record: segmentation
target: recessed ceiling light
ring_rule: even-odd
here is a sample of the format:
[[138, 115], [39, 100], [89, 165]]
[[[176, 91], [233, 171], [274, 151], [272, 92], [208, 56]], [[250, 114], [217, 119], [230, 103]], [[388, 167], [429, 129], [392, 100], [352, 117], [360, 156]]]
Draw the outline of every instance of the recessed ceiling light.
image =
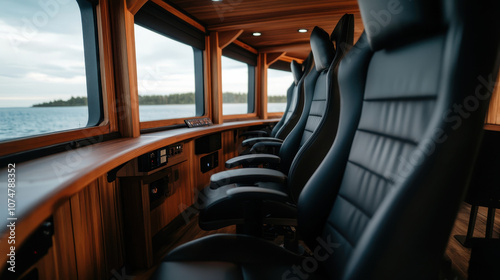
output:
[[304, 33], [308, 32], [308, 29], [301, 28], [301, 29], [296, 30], [300, 33]]
[[213, 2], [222, 2], [222, 0], [210, 0]]
[[259, 32], [253, 32], [252, 35], [257, 37], [263, 35]]

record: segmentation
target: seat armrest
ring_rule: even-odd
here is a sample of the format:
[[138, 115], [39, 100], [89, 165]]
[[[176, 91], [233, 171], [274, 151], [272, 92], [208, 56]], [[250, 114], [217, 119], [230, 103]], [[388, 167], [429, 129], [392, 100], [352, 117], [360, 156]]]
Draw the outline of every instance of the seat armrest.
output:
[[244, 186], [238, 187], [233, 184], [224, 186], [214, 190], [210, 188], [206, 188], [201, 191], [198, 197], [199, 211], [198, 221], [200, 227], [205, 230], [213, 230], [234, 224], [243, 225], [249, 223], [261, 223], [277, 225], [297, 225], [296, 219], [297, 215], [296, 206], [291, 203], [290, 198], [287, 194], [286, 188], [280, 189], [269, 188], [265, 186], [253, 187], [255, 186]]
[[257, 137], [253, 138], [247, 139], [242, 142], [242, 146], [245, 147], [250, 147], [254, 145], [259, 142], [281, 142], [279, 143], [283, 142], [283, 140], [278, 138], [270, 137]]
[[241, 169], [229, 170], [217, 173], [212, 175], [210, 179], [210, 188], [216, 189], [222, 186], [237, 183], [245, 185], [251, 185], [257, 182], [270, 182], [282, 184], [286, 184], [287, 176], [281, 172], [275, 170], [263, 168], [245, 168]]
[[281, 147], [282, 146], [282, 142], [259, 142], [252, 146], [251, 150], [250, 148], [250, 153], [257, 154], [263, 154], [261, 153], [269, 154], [278, 155]]
[[226, 191], [227, 197], [228, 199], [251, 200], [265, 200], [286, 201], [290, 199], [287, 194], [283, 192], [275, 190], [257, 187], [249, 186], [241, 186], [243, 187], [232, 188]]
[[240, 137], [264, 137], [269, 135], [270, 134], [266, 131], [262, 130], [256, 130], [254, 131], [247, 131], [239, 134]]
[[233, 168], [238, 166], [241, 165], [244, 167], [256, 166], [262, 164], [268, 164], [273, 166], [277, 166], [280, 162], [280, 157], [276, 156], [277, 155], [259, 154], [248, 154], [250, 155], [245, 155], [232, 158], [228, 160], [227, 160], [225, 164], [226, 168]]

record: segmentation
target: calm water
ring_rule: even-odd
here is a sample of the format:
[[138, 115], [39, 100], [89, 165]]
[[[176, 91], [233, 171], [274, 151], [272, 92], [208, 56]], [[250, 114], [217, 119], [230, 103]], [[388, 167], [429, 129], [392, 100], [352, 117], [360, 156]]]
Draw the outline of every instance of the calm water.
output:
[[[87, 107], [83, 106], [79, 107], [58, 107], [14, 108], [0, 108], [0, 141], [11, 139], [53, 132], [85, 127], [88, 120], [88, 112]], [[187, 105], [154, 105], [140, 106], [140, 120], [144, 121], [188, 117], [195, 115], [195, 109], [194, 105], [189, 104]], [[241, 114], [246, 112], [247, 108], [247, 104], [223, 104], [223, 111], [225, 115], [230, 114]], [[268, 112], [283, 112], [286, 106], [286, 103], [268, 103]]]

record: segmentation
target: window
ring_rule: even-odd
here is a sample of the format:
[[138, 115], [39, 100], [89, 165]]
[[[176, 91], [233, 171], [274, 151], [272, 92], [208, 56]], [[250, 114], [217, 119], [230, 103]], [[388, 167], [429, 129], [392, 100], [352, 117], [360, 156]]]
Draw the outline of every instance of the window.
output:
[[137, 25], [135, 27], [137, 72], [139, 96], [139, 105], [140, 121], [148, 121], [166, 119], [172, 119], [186, 117], [191, 117], [196, 115], [195, 99], [195, 74], [194, 49], [187, 45], [176, 41]]
[[254, 111], [248, 109], [248, 97], [249, 79], [248, 79], [250, 67], [245, 63], [223, 56], [221, 60], [222, 76], [223, 104], [223, 115], [229, 115], [250, 113]]
[[139, 116], [141, 122], [164, 120], [200, 116], [204, 114], [203, 54], [205, 41], [204, 33], [179, 19], [152, 2], [147, 2], [135, 16], [135, 38], [137, 73], [139, 97]]
[[71, 1], [50, 1], [26, 0], [24, 1], [1, 1], [0, 8], [0, 59], [2, 63], [0, 70], [0, 141], [98, 125], [103, 120], [97, 53], [95, 18], [95, 7], [85, 0]]
[[255, 110], [255, 67], [257, 63], [257, 55], [246, 50], [234, 44], [231, 44], [222, 50], [221, 66], [222, 74], [223, 108], [223, 115], [229, 115], [253, 113]]
[[288, 71], [278, 70], [272, 69], [268, 69], [267, 89], [268, 101], [267, 107], [269, 112], [284, 112], [286, 107], [287, 98], [286, 94], [288, 89], [291, 85], [293, 81], [292, 73]]

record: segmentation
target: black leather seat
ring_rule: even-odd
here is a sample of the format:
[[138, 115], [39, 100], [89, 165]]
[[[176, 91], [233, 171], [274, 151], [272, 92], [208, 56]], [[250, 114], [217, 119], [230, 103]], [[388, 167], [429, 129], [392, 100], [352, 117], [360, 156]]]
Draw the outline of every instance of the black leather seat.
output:
[[294, 81], [292, 83], [287, 91], [287, 104], [283, 115], [279, 122], [274, 126], [268, 138], [266, 131], [248, 131], [241, 134], [239, 136], [250, 137], [242, 142], [242, 147], [252, 147], [255, 143], [267, 141], [282, 142], [292, 130], [300, 119], [304, 105], [304, 96], [303, 79], [309, 72], [312, 66], [312, 52], [305, 61], [301, 64], [294, 60], [291, 62], [290, 66]]
[[[311, 34], [311, 46], [315, 60], [315, 68], [306, 76], [305, 86], [306, 104], [301, 119], [292, 133], [286, 138], [280, 151], [281, 164], [278, 171], [268, 170], [260, 168], [247, 168], [225, 171], [212, 175], [210, 187], [203, 190], [199, 197], [200, 207], [199, 224], [202, 229], [210, 230], [233, 224], [253, 224], [250, 228], [266, 223], [294, 225], [296, 217], [295, 205], [302, 189], [328, 151], [335, 138], [335, 134], [338, 124], [339, 106], [340, 102], [337, 81], [337, 74], [338, 66], [347, 49], [335, 50], [329, 35], [323, 29], [315, 28]], [[354, 28], [354, 15], [345, 15], [339, 22], [334, 32], [333, 40], [338, 45], [346, 43], [352, 43]], [[235, 158], [247, 158], [251, 164], [261, 158], [274, 158], [266, 155], [252, 155]], [[261, 203], [258, 198], [265, 201]], [[297, 154], [293, 153], [298, 148]]]
[[495, 0], [470, 1], [466, 0], [428, 0], [395, 2], [391, 0], [360, 0], [359, 5], [366, 31], [340, 64], [339, 75], [342, 107], [336, 141], [320, 166], [302, 191], [298, 204], [298, 229], [314, 255], [307, 257], [297, 256], [269, 242], [243, 235], [215, 235], [190, 242], [172, 251], [160, 265], [155, 278], [160, 279], [429, 279], [435, 278], [459, 206], [465, 191], [477, 150], [493, 84], [498, 74], [500, 43], [500, 21], [495, 17], [500, 9], [500, 2]]

